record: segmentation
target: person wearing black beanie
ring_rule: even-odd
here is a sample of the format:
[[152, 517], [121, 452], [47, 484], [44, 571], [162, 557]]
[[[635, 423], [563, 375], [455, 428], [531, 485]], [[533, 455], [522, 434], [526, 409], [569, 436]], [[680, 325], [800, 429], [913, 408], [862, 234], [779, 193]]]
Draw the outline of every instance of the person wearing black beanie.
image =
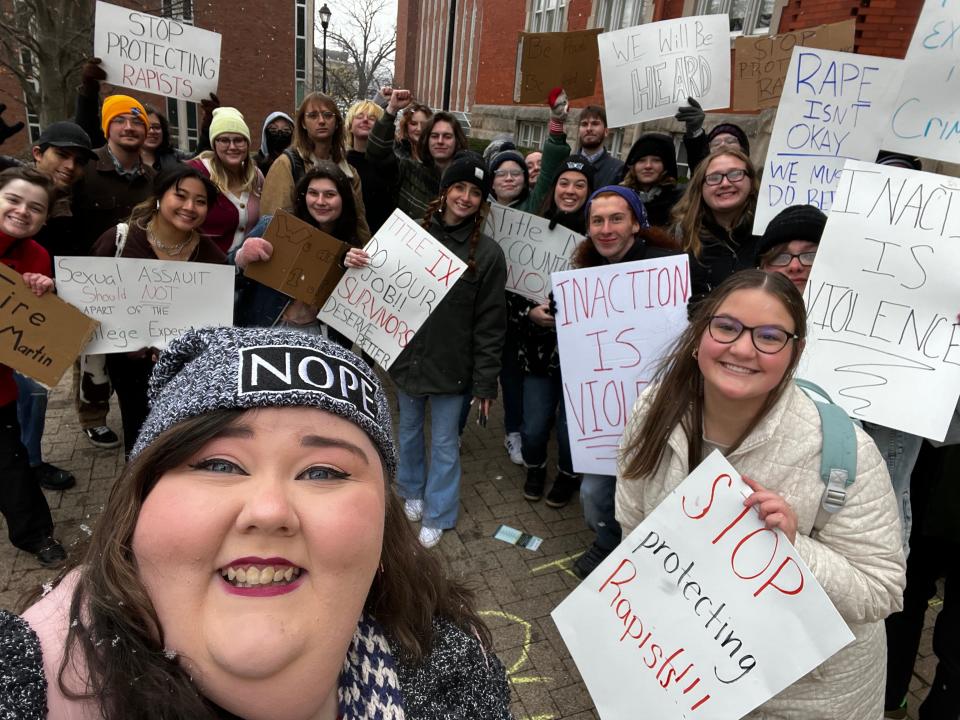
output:
[[820, 209], [812, 205], [796, 205], [785, 208], [771, 220], [760, 240], [757, 252], [757, 264], [762, 270], [783, 274], [803, 293], [808, 280], [825, 226], [827, 217]]
[[677, 184], [678, 169], [674, 144], [670, 135], [652, 132], [641, 135], [635, 142], [631, 148], [626, 160], [626, 176], [621, 184], [636, 191], [644, 205], [651, 226], [665, 228], [670, 225], [670, 212], [684, 192]]
[[489, 162], [489, 168], [492, 179], [492, 198], [498, 203], [511, 207], [518, 207], [529, 194], [529, 172], [523, 157], [515, 148], [512, 143], [505, 143], [505, 147], [495, 154]]

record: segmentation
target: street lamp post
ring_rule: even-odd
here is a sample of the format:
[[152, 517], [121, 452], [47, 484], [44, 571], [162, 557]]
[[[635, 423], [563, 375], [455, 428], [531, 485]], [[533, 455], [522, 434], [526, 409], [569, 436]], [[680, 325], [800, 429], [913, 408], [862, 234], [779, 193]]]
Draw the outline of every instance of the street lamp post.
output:
[[319, 15], [323, 31], [322, 67], [322, 90], [325, 95], [328, 91], [327, 76], [327, 32], [329, 23], [331, 16], [331, 12], [325, 2], [319, 11]]

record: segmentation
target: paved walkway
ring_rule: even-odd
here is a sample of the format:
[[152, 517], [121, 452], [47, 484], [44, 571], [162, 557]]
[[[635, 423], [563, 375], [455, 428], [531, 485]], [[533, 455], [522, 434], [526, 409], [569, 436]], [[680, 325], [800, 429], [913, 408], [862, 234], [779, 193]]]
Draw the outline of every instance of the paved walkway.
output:
[[[492, 630], [497, 652], [507, 666], [514, 693], [513, 711], [517, 720], [585, 720], [598, 717], [580, 676], [550, 616], [551, 611], [579, 582], [568, 567], [593, 539], [582, 520], [578, 502], [558, 511], [522, 499], [523, 469], [509, 462], [502, 444], [502, 416], [497, 405], [486, 430], [478, 428], [472, 418], [463, 440], [462, 514], [456, 530], [445, 534], [439, 548], [452, 571], [474, 584], [479, 608]], [[67, 380], [51, 393], [45, 439], [45, 460], [71, 470], [78, 478], [78, 486], [64, 493], [47, 493], [60, 538], [70, 550], [89, 533], [97, 520], [110, 487], [122, 464], [122, 451], [95, 450], [80, 432], [69, 397]], [[0, 608], [15, 609], [22, 594], [49, 580], [55, 573], [39, 567], [33, 557], [17, 551], [4, 541], [0, 543]], [[936, 660], [932, 653], [932, 624], [939, 607], [936, 603], [929, 611], [911, 689], [909, 718], [913, 718], [933, 676]], [[541, 537], [545, 541], [538, 552], [517, 548], [491, 538], [501, 523]], [[118, 411], [112, 409], [109, 423], [119, 430]]]

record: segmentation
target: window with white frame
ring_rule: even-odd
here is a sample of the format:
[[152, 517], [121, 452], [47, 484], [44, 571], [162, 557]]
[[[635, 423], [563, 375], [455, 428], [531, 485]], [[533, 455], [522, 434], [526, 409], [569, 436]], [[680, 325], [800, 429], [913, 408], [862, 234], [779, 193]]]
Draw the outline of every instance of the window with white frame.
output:
[[184, 128], [186, 132], [186, 144], [180, 144], [180, 106], [175, 98], [166, 98], [166, 116], [168, 121], [170, 136], [170, 146], [186, 149], [192, 152], [196, 151], [199, 141], [199, 128], [197, 108], [197, 103], [183, 102], [185, 111], [185, 121]]
[[624, 132], [623, 128], [613, 130], [609, 130], [606, 138], [604, 142], [604, 145], [609, 153], [613, 156], [619, 158], [623, 146]]
[[697, 0], [697, 14], [715, 14], [728, 13], [730, 22], [730, 33], [740, 35], [768, 34], [771, 30], [770, 26], [775, 3], [775, 0]]
[[538, 122], [520, 121], [518, 124], [517, 138], [519, 147], [534, 150], [538, 150], [542, 147], [544, 140], [546, 127], [544, 123]]
[[595, 5], [596, 13], [594, 21], [594, 27], [601, 28], [608, 32], [641, 24], [643, 20], [644, 0], [598, 0]]
[[530, 0], [531, 6], [530, 18], [528, 32], [557, 32], [565, 30], [566, 10], [567, 0]]

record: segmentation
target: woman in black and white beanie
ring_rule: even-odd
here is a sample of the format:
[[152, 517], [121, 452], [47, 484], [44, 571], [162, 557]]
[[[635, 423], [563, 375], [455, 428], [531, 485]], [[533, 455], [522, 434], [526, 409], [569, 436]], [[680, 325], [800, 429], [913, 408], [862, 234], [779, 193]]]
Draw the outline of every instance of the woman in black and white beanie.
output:
[[397, 463], [386, 396], [375, 374], [356, 355], [325, 339], [289, 330], [216, 328], [187, 332], [161, 356], [151, 381], [152, 408], [128, 464], [111, 493], [86, 555], [20, 617], [0, 611], [1, 705], [5, 718], [63, 718], [320, 719], [509, 718], [509, 693], [502, 664], [489, 652], [490, 638], [463, 588], [447, 579], [436, 559], [421, 550], [390, 487]]

